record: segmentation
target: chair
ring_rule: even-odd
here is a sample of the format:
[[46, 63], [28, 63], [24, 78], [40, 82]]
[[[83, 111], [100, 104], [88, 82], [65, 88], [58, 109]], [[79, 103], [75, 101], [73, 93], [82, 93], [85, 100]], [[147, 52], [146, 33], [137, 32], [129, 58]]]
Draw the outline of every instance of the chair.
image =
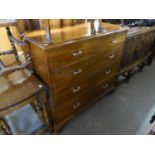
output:
[[[26, 68], [30, 63], [31, 60], [28, 46], [25, 41], [23, 38], [23, 40], [19, 40], [15, 38], [12, 34], [11, 29], [10, 31], [10, 26], [15, 25], [15, 21], [4, 20], [0, 20], [0, 27], [5, 27], [6, 29], [7, 36], [9, 41], [11, 45], [11, 49], [4, 51], [0, 51], [0, 56], [4, 55], [8, 55], [13, 54], [15, 57], [17, 61], [17, 62], [14, 66], [10, 66], [12, 67], [6, 65], [1, 61], [3, 60], [0, 60], [1, 64], [0, 62], [0, 75], [10, 72], [16, 71], [17, 70]], [[21, 47], [23, 49], [23, 53], [25, 57], [25, 63], [20, 62], [19, 60], [19, 56], [17, 50], [16, 45]], [[19, 34], [22, 38], [23, 33], [22, 35], [21, 30]]]
[[[8, 21], [0, 21], [1, 26], [5, 26], [8, 38], [12, 48], [9, 50], [0, 52], [0, 56], [5, 55], [11, 54], [15, 55], [16, 61], [12, 66], [8, 66], [0, 59], [0, 134], [41, 134], [48, 130], [49, 133], [49, 127], [50, 123], [48, 115], [49, 115], [48, 106], [48, 91], [45, 85], [38, 80], [32, 73], [32, 71], [28, 69], [28, 67], [31, 61], [31, 57], [30, 57], [26, 42], [22, 39], [21, 41], [15, 38], [12, 34], [10, 30], [10, 26], [16, 23]], [[25, 62], [21, 62], [15, 45], [21, 46], [24, 51], [25, 58]], [[22, 31], [20, 31], [20, 35], [22, 38]]]
[[35, 76], [26, 69], [22, 70], [20, 70], [0, 77], [0, 97], [1, 101], [0, 102], [0, 131], [3, 131], [3, 134], [20, 134], [24, 135], [29, 134], [42, 134], [48, 131], [49, 133], [49, 128], [50, 122], [48, 116], [48, 111], [47, 107], [48, 101], [48, 91], [45, 85], [38, 80]]

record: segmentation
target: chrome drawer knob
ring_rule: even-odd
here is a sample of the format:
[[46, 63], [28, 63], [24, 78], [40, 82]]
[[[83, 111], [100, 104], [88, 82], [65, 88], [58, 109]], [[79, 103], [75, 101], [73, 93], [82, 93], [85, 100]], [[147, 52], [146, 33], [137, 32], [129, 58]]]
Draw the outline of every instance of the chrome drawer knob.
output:
[[112, 40], [111, 42], [114, 44], [118, 42], [118, 40]]
[[110, 74], [111, 72], [110, 68], [109, 70], [105, 71], [105, 74]]
[[78, 101], [74, 106], [73, 104], [73, 109], [77, 109], [80, 105], [80, 103]]
[[102, 87], [105, 89], [109, 87], [109, 84], [106, 84]]
[[73, 74], [76, 75], [82, 72], [82, 69], [79, 69], [75, 71], [74, 70]]
[[82, 54], [82, 51], [75, 51], [74, 53], [73, 51], [73, 56], [78, 56]]
[[115, 56], [115, 54], [113, 54], [109, 56], [109, 59], [113, 59]]
[[78, 92], [81, 88], [82, 87], [78, 86], [77, 87], [73, 89], [73, 93], [74, 93]]

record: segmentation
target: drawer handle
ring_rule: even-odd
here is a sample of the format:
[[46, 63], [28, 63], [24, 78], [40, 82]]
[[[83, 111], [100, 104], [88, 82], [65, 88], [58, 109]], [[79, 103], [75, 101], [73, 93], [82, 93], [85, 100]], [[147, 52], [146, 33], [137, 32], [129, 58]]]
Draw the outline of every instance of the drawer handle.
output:
[[110, 68], [109, 70], [105, 71], [106, 74], [110, 74], [111, 72]]
[[78, 86], [77, 87], [73, 89], [73, 93], [74, 93], [78, 92], [81, 88], [82, 87]]
[[111, 42], [114, 44], [118, 42], [118, 40], [112, 40]]
[[73, 72], [74, 74], [75, 75], [76, 75], [82, 72], [82, 69], [79, 69]]
[[109, 87], [109, 84], [106, 84], [102, 87], [105, 89]]
[[115, 54], [113, 54], [109, 56], [109, 59], [113, 59], [115, 56]]
[[73, 109], [77, 109], [80, 105], [80, 103], [78, 101], [73, 107]]
[[73, 56], [78, 56], [82, 54], [82, 51], [75, 51], [74, 53], [73, 51]]

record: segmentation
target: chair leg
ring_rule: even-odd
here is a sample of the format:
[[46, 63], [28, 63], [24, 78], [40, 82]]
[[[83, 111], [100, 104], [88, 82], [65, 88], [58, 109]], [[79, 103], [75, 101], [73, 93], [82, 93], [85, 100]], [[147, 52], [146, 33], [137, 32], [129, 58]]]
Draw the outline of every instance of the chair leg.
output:
[[13, 134], [12, 133], [8, 124], [7, 123], [7, 122], [4, 117], [0, 116], [0, 126], [1, 128], [4, 132], [4, 134], [9, 135]]

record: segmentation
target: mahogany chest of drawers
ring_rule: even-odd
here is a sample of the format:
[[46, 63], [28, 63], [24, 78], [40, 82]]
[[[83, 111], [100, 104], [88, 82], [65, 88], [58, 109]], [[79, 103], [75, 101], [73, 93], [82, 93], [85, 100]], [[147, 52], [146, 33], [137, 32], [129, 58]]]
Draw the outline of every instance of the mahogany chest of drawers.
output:
[[41, 43], [41, 38], [37, 36], [33, 33], [29, 34], [27, 39], [31, 48], [32, 58], [34, 69], [37, 75], [47, 84], [50, 89], [50, 103], [51, 107], [52, 115], [54, 119], [54, 129], [57, 133], [61, 129], [64, 123], [86, 106], [91, 103], [100, 96], [107, 93], [113, 88], [116, 75], [118, 71], [122, 56], [122, 52], [128, 28], [122, 28], [109, 24], [105, 24], [103, 25], [106, 31], [106, 32], [94, 35], [89, 34], [89, 25], [85, 24], [82, 24], [78, 26], [65, 28], [60, 30], [56, 32], [52, 32], [53, 40], [53, 44], [48, 45]]

